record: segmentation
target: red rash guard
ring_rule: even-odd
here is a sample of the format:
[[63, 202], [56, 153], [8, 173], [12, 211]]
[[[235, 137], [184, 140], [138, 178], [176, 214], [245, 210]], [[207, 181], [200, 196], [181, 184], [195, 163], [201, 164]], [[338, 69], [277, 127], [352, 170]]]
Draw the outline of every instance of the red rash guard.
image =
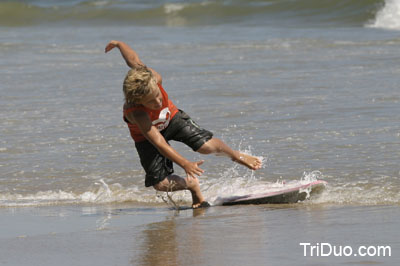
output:
[[135, 142], [140, 142], [146, 140], [146, 139], [140, 130], [138, 125], [130, 123], [125, 117], [128, 114], [134, 111], [139, 110], [145, 111], [149, 116], [153, 126], [154, 126], [160, 131], [164, 130], [168, 126], [170, 121], [175, 115], [178, 111], [177, 107], [173, 104], [171, 100], [169, 100], [168, 95], [161, 85], [159, 83], [158, 86], [162, 95], [162, 107], [158, 110], [152, 110], [140, 105], [140, 106], [133, 107], [123, 110], [124, 120], [128, 125], [130, 132], [131, 136]]

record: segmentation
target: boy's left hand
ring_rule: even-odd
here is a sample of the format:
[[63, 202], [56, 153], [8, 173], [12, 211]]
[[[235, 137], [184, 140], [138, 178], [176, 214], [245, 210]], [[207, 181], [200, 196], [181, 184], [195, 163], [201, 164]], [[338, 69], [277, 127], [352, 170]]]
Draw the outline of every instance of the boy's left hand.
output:
[[199, 166], [204, 163], [204, 160], [200, 160], [202, 161], [194, 162], [189, 162], [183, 166], [183, 167], [185, 171], [187, 176], [186, 178], [190, 180], [192, 178], [198, 178], [195, 176], [200, 176], [204, 171]]

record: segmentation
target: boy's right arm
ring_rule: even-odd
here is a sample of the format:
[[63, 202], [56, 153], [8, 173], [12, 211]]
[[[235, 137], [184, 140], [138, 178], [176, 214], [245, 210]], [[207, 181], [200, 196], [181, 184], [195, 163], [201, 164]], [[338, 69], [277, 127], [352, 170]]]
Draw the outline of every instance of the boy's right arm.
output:
[[127, 115], [128, 120], [133, 120], [132, 122], [138, 125], [142, 133], [146, 138], [149, 141], [157, 148], [160, 153], [174, 162], [184, 169], [186, 173], [188, 178], [196, 178], [196, 176], [200, 176], [204, 171], [199, 167], [204, 161], [192, 162], [186, 159], [182, 156], [174, 149], [169, 145], [161, 134], [155, 126], [153, 126], [150, 119], [146, 113], [142, 111], [136, 111]]
[[130, 46], [125, 43], [120, 41], [112, 40], [107, 45], [105, 49], [106, 53], [113, 49], [113, 48], [118, 47], [120, 51], [122, 56], [126, 62], [128, 66], [132, 68], [136, 65], [144, 65], [142, 61], [140, 59], [138, 55]]
[[[111, 40], [107, 45], [105, 49], [106, 53], [113, 49], [113, 48], [118, 47], [122, 56], [126, 62], [129, 67], [132, 68], [135, 66], [140, 65], [144, 65], [144, 64], [140, 59], [138, 55], [130, 46], [125, 43], [121, 41]], [[161, 75], [151, 68], [148, 68], [153, 74], [156, 79], [157, 83], [162, 84], [162, 79]]]

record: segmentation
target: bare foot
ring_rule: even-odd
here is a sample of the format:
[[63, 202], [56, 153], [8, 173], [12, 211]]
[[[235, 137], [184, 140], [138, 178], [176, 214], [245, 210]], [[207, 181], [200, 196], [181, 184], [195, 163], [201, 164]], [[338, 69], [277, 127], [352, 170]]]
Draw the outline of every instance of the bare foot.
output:
[[210, 207], [210, 204], [206, 201], [204, 199], [202, 195], [200, 193], [200, 196], [196, 195], [197, 194], [191, 191], [192, 195], [192, 208], [194, 209], [201, 208]]
[[202, 201], [199, 198], [196, 194], [195, 192], [191, 191], [192, 197], [192, 207], [194, 208], [198, 208], [200, 205]]
[[235, 160], [233, 161], [235, 161], [249, 168], [249, 169], [256, 170], [260, 169], [262, 165], [262, 160], [257, 157], [242, 153], [239, 153], [239, 159]]
[[194, 209], [205, 208], [212, 206], [206, 201], [201, 202], [200, 204], [192, 205], [193, 210]]
[[201, 192], [199, 182], [197, 178], [186, 178], [187, 189], [191, 192], [192, 198], [192, 207], [195, 208], [199, 208], [204, 201], [204, 198]]

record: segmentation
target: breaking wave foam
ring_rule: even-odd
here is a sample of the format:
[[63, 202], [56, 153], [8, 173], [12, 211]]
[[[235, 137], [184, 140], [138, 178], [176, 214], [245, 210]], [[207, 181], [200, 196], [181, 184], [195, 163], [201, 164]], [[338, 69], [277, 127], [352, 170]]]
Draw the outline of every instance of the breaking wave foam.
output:
[[26, 194], [28, 195], [5, 193], [0, 195], [0, 207], [12, 207], [35, 206], [57, 205], [62, 204], [83, 204], [87, 203], [98, 204], [128, 202], [130, 201], [135, 202], [152, 202], [155, 194], [147, 194], [142, 192], [136, 187], [125, 188], [121, 185], [117, 183], [109, 185], [103, 180], [101, 179], [94, 184], [98, 187], [94, 190], [81, 193], [67, 192], [62, 190], [54, 191], [51, 190], [47, 191], [40, 191], [34, 194]]
[[385, 0], [385, 4], [381, 10], [377, 13], [374, 22], [371, 23], [367, 26], [378, 28], [389, 29], [400, 30], [400, 0]]

